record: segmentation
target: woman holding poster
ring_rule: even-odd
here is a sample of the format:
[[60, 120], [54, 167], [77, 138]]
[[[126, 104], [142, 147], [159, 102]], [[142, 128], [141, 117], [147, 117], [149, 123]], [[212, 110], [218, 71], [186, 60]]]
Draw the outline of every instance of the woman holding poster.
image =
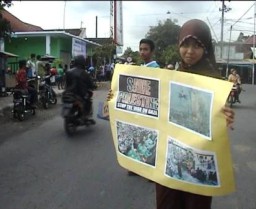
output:
[[[181, 64], [178, 70], [180, 71], [212, 77], [219, 78], [219, 75], [216, 69], [216, 63], [214, 53], [214, 49], [212, 43], [212, 39], [210, 30], [207, 24], [199, 19], [193, 19], [186, 22], [181, 28], [179, 38], [179, 51], [181, 59]], [[199, 208], [206, 209], [211, 209], [212, 197], [195, 194], [179, 190], [172, 189], [156, 183], [156, 199], [157, 209], [195, 209]], [[232, 130], [232, 124], [234, 121], [234, 111], [227, 107], [223, 107], [222, 110], [226, 118], [228, 128], [229, 126]]]

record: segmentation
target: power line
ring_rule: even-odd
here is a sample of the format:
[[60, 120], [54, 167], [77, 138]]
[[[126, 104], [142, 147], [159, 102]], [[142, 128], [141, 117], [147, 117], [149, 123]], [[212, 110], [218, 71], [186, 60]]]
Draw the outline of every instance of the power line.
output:
[[234, 26], [238, 21], [239, 23], [240, 19], [242, 19], [243, 16], [248, 13], [249, 10], [253, 7], [255, 3], [241, 16], [233, 25]]

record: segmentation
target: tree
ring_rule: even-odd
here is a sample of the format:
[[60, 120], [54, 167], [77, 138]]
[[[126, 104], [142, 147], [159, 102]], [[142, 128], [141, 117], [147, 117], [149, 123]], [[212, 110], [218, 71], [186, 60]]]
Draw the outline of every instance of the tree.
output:
[[179, 59], [179, 54], [177, 45], [169, 45], [163, 52], [161, 55], [160, 60], [166, 64], [164, 65], [171, 64], [175, 65], [175, 64]]
[[178, 53], [178, 47], [177, 49], [178, 43], [178, 36], [180, 28], [180, 26], [175, 24], [172, 20], [168, 19], [163, 22], [159, 21], [157, 26], [151, 26], [149, 31], [147, 32], [146, 37], [147, 38], [152, 39], [155, 43], [156, 47], [155, 50], [155, 55], [156, 59], [159, 63], [162, 67], [163, 66], [169, 63], [167, 62], [172, 62], [172, 63], [176, 62], [179, 56]]
[[0, 0], [0, 39], [6, 38], [4, 37], [10, 38], [11, 32], [12, 32], [11, 27], [11, 25], [9, 21], [3, 17], [2, 12], [5, 6], [9, 7], [11, 6], [11, 2], [13, 1], [9, 0]]
[[116, 46], [113, 44], [106, 43], [99, 47], [95, 48], [95, 52], [93, 56], [96, 58], [97, 62], [95, 65], [97, 69], [102, 65], [107, 63], [111, 63], [113, 58], [114, 53], [115, 55]]
[[123, 54], [122, 57], [124, 57], [126, 60], [129, 56], [130, 57], [132, 58], [132, 62], [136, 64], [136, 65], [140, 65], [142, 62], [142, 61], [139, 55], [139, 52], [137, 51], [134, 52], [130, 47], [127, 47], [127, 48]]

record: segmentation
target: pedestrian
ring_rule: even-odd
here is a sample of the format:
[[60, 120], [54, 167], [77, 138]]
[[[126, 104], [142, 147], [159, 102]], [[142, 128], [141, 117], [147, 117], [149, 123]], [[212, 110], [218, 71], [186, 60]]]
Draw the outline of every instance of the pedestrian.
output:
[[66, 73], [68, 70], [68, 66], [69, 65], [65, 64], [63, 70], [64, 74], [63, 75], [63, 89], [65, 89], [66, 85]]
[[[143, 61], [143, 64], [140, 65], [143, 66], [153, 68], [159, 68], [159, 66], [157, 62], [153, 60], [154, 50], [155, 50], [155, 46], [154, 42], [150, 39], [141, 39], [139, 43], [139, 53], [140, 57]], [[130, 176], [137, 175], [137, 174], [131, 171], [128, 171], [128, 175]], [[150, 182], [152, 182], [151, 180]]]
[[36, 61], [35, 60], [36, 56], [33, 52], [30, 56], [30, 59], [27, 60], [26, 66], [28, 70], [27, 71], [27, 77], [30, 78], [36, 77], [36, 68], [35, 70], [36, 66], [36, 62], [35, 64]]
[[[213, 45], [212, 44], [212, 39], [210, 30], [207, 24], [199, 19], [193, 19], [188, 21], [181, 27], [179, 37], [179, 51], [181, 59], [181, 63], [178, 70], [180, 71], [212, 77], [216, 78], [220, 78], [220, 77], [217, 71]], [[196, 209], [200, 208], [205, 209], [211, 209], [212, 196], [207, 196], [195, 194], [179, 190], [169, 188], [162, 185], [156, 183], [156, 209]], [[232, 128], [232, 124], [234, 120], [234, 114], [233, 110], [225, 106], [222, 110], [226, 118], [227, 123], [227, 127]]]
[[44, 76], [44, 63], [41, 59], [41, 55], [37, 55], [36, 58], [35, 69], [36, 75], [40, 75], [38, 76], [42, 77]]
[[155, 61], [154, 62], [153, 58], [155, 47], [155, 45], [153, 41], [149, 39], [141, 39], [139, 45], [139, 54], [144, 63], [142, 65], [147, 67], [158, 68], [159, 68], [159, 64]]
[[[153, 60], [154, 50], [155, 50], [155, 46], [154, 42], [150, 39], [141, 39], [139, 43], [139, 54], [142, 60], [143, 60], [143, 64], [140, 66], [143, 66], [153, 68], [159, 68], [159, 66], [157, 62]], [[108, 101], [113, 97], [112, 90], [110, 89], [107, 97], [107, 101]], [[131, 171], [128, 171], [128, 175], [130, 176], [137, 175], [137, 174]], [[150, 182], [152, 182], [151, 180]]]
[[111, 65], [110, 64], [106, 64], [105, 67], [106, 77], [106, 81], [111, 81]]
[[63, 80], [64, 72], [64, 68], [63, 70], [62, 64], [59, 64], [57, 69], [56, 82], [59, 90], [62, 89], [64, 89]]

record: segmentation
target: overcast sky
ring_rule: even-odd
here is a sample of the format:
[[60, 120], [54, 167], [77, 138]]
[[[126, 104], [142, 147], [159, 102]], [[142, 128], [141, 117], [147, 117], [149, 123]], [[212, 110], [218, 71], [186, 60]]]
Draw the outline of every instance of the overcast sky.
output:
[[[222, 1], [214, 1], [123, 1], [123, 18], [124, 44], [123, 49], [130, 47], [134, 50], [138, 50], [138, 44], [140, 39], [144, 37], [149, 30], [150, 26], [156, 26], [159, 21], [163, 21], [169, 18], [177, 20], [177, 24], [181, 26], [184, 22], [190, 19], [196, 18], [204, 20], [212, 29], [212, 35], [215, 40], [220, 41], [221, 33], [221, 11], [219, 11], [222, 5]], [[96, 16], [98, 16], [98, 37], [110, 37], [110, 1], [66, 1], [66, 7], [64, 1], [13, 1], [13, 5], [7, 10], [24, 22], [39, 26], [45, 29], [81, 28], [81, 26], [86, 28], [88, 38], [95, 37], [96, 32]], [[225, 1], [225, 5], [232, 10], [225, 13], [224, 32], [224, 41], [228, 41], [230, 34], [230, 26], [233, 25], [232, 40], [236, 40], [239, 33], [242, 32], [246, 35], [251, 35], [255, 32], [253, 15], [254, 13], [254, 1]], [[169, 10], [170, 14], [166, 14]], [[64, 7], [65, 9], [65, 17], [64, 14]]]

